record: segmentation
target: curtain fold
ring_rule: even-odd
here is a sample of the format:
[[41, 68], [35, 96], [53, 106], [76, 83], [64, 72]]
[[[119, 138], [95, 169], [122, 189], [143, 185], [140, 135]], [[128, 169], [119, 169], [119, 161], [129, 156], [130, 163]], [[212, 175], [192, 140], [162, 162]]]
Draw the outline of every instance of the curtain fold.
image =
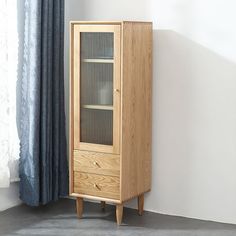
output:
[[20, 175], [20, 198], [29, 205], [35, 206], [53, 201], [68, 194], [68, 170], [65, 125], [64, 88], [64, 0], [25, 0], [25, 21], [24, 44], [24, 54], [21, 102], [21, 138], [20, 163], [19, 167]]

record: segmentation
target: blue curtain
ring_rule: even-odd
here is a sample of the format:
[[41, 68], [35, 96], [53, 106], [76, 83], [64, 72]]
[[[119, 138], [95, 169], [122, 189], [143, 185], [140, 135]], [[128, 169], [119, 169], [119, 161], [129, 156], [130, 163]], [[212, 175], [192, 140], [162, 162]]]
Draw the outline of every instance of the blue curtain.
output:
[[20, 169], [20, 198], [28, 205], [35, 206], [48, 203], [68, 194], [68, 172], [67, 153], [65, 128], [64, 89], [63, 53], [64, 49], [64, 0], [25, 0], [24, 52], [23, 73], [21, 87], [21, 121], [20, 125], [21, 131]]

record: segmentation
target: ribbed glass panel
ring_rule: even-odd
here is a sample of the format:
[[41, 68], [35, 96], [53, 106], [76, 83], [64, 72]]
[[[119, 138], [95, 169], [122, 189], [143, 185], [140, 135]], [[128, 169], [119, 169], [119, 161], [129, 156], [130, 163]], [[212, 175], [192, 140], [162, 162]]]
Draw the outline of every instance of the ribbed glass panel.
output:
[[81, 41], [80, 84], [80, 94], [81, 108], [80, 115], [81, 129], [80, 138], [81, 142], [109, 145], [113, 145], [113, 33], [81, 33]]
[[112, 105], [113, 103], [113, 64], [101, 63], [90, 63], [82, 62], [81, 65], [81, 79], [80, 83], [81, 91], [81, 101], [82, 105], [86, 105], [90, 104], [97, 105]]
[[112, 145], [113, 143], [113, 112], [111, 111], [104, 110], [86, 109], [82, 109], [81, 118], [81, 137], [80, 137], [82, 142], [101, 144], [108, 145]]
[[99, 33], [95, 32], [97, 33], [81, 33], [81, 53], [82, 59], [93, 58], [113, 58], [113, 33]]

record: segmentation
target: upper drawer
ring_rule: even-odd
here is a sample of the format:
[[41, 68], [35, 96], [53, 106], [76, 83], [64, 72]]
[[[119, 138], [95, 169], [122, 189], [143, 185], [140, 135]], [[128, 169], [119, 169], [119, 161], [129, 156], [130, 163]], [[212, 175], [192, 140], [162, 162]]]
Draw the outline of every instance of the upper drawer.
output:
[[120, 174], [120, 157], [121, 156], [112, 154], [95, 152], [85, 151], [81, 151], [78, 150], [74, 151], [74, 171], [77, 171], [91, 173], [107, 175], [115, 176], [119, 176]]

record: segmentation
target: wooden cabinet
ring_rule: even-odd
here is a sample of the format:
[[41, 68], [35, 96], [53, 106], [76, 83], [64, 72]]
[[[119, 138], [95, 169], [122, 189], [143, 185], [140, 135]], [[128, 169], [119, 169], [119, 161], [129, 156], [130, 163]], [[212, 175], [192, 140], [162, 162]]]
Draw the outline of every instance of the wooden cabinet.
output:
[[152, 78], [152, 23], [148, 22], [71, 22], [70, 33], [70, 195], [77, 197], [77, 213], [81, 218], [83, 210], [83, 198], [101, 201], [104, 208], [105, 201], [117, 204], [116, 215], [118, 224], [122, 222], [123, 206], [124, 202], [138, 196], [139, 215], [143, 213], [144, 193], [150, 191], [151, 187], [151, 136]]

